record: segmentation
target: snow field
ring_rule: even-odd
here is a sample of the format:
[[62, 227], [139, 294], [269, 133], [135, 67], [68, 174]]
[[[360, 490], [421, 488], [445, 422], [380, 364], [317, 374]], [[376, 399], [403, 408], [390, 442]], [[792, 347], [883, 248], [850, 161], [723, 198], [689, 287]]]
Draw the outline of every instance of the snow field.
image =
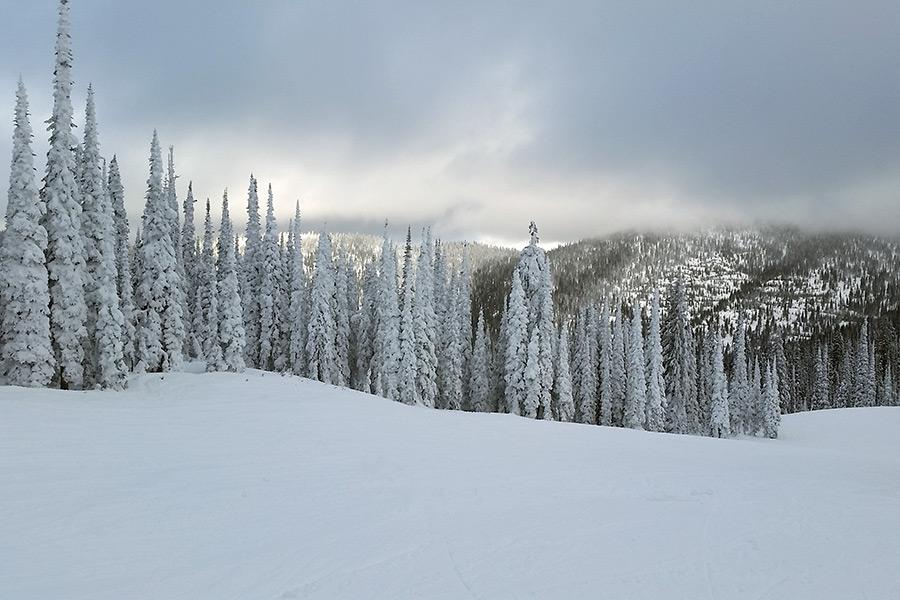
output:
[[900, 540], [900, 408], [847, 409], [785, 416], [778, 441], [753, 438], [718, 440], [412, 407], [298, 378], [251, 371], [243, 373], [136, 375], [125, 392], [64, 392], [0, 386], [0, 597], [21, 599], [234, 598], [900, 598]]

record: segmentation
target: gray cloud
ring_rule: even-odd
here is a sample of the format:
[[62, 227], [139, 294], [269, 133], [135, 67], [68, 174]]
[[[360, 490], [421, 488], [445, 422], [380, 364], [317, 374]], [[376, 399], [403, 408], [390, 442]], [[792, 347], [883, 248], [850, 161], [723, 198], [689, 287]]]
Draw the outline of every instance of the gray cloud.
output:
[[[132, 215], [140, 213], [150, 135], [158, 127], [163, 144], [174, 144], [181, 180], [193, 179], [195, 194], [218, 201], [227, 186], [233, 206], [241, 206], [250, 172], [273, 185], [284, 224], [299, 197], [310, 222], [380, 231], [385, 218], [399, 227], [433, 222], [437, 235], [476, 237], [493, 241], [524, 241], [528, 220], [538, 219], [544, 239], [560, 241], [632, 227], [687, 227], [719, 221], [773, 220], [835, 228], [847, 226], [900, 234], [896, 191], [900, 176], [900, 55], [895, 51], [900, 8], [895, 2], [755, 2], [363, 3], [271, 1], [260, 3], [161, 0], [154, 3], [97, 2], [72, 4], [75, 71], [81, 103], [88, 80], [96, 86], [103, 152], [120, 154]], [[8, 155], [15, 80], [21, 72], [32, 96], [35, 123], [49, 110], [55, 6], [5, 0], [0, 5], [9, 16], [0, 25], [0, 79], [7, 91], [8, 117], [0, 129], [0, 156]], [[36, 152], [42, 156], [46, 143], [37, 125]], [[0, 159], [0, 177], [9, 167]]]

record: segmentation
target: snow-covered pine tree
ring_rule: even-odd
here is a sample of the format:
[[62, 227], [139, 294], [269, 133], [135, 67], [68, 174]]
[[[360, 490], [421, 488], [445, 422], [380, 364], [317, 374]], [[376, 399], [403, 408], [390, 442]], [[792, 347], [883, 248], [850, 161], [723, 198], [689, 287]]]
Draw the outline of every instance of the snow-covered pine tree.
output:
[[630, 326], [627, 330], [626, 339], [626, 390], [623, 419], [623, 425], [628, 428], [642, 429], [646, 418], [646, 379], [641, 308], [636, 298], [633, 305], [633, 316]]
[[749, 381], [750, 391], [748, 418], [748, 424], [745, 429], [745, 434], [755, 436], [760, 430], [762, 426], [763, 415], [764, 393], [761, 370], [758, 357], [754, 357], [752, 361], [752, 367]]
[[408, 229], [407, 242], [404, 257], [401, 300], [401, 314], [399, 332], [399, 345], [400, 355], [398, 379], [398, 400], [406, 404], [414, 405], [420, 402], [417, 384], [418, 361], [416, 355], [416, 344], [413, 308], [415, 295], [413, 283], [411, 244]]
[[209, 364], [213, 364], [217, 357], [221, 355], [221, 351], [218, 347], [217, 327], [218, 315], [217, 281], [215, 259], [213, 244], [214, 240], [210, 201], [207, 198], [202, 249], [195, 271], [197, 285], [194, 308], [192, 312], [193, 325], [192, 330], [200, 349], [199, 357], [203, 358]]
[[127, 371], [123, 356], [122, 335], [125, 324], [120, 308], [116, 282], [116, 230], [112, 206], [104, 183], [102, 161], [100, 154], [93, 89], [89, 85], [87, 97], [81, 167], [79, 182], [82, 201], [82, 231], [85, 253], [85, 278], [84, 295], [87, 310], [85, 356], [85, 383], [105, 389], [123, 389], [126, 385]]
[[[335, 315], [336, 335], [335, 344], [337, 356], [336, 363], [339, 375], [338, 385], [345, 386], [350, 386], [351, 336], [351, 314], [350, 297], [351, 279], [355, 279], [355, 274], [342, 245], [338, 250], [338, 258], [335, 264], [335, 292], [336, 296], [335, 309]], [[354, 295], [353, 302], [357, 302]]]
[[187, 322], [191, 325], [186, 328], [187, 332], [186, 336], [185, 355], [192, 358], [203, 357], [201, 345], [193, 328], [194, 321], [191, 317], [191, 312], [196, 305], [197, 281], [197, 276], [196, 272], [198, 259], [196, 248], [195, 211], [194, 207], [195, 201], [192, 189], [192, 182], [189, 182], [187, 194], [183, 203], [184, 220], [183, 220], [180, 240], [181, 248], [181, 257], [183, 266], [185, 303], [188, 309], [185, 313]]
[[258, 259], [259, 295], [256, 300], [259, 311], [259, 322], [257, 326], [259, 334], [259, 352], [257, 360], [258, 368], [270, 371], [274, 370], [280, 335], [280, 320], [278, 314], [281, 308], [277, 303], [280, 295], [279, 288], [284, 280], [282, 271], [281, 256], [278, 239], [278, 228], [274, 210], [272, 187], [269, 184], [264, 236], [262, 240]]
[[870, 354], [868, 338], [868, 321], [866, 318], [862, 324], [855, 352], [856, 368], [853, 380], [852, 395], [853, 407], [869, 407], [875, 405], [875, 388], [869, 363]]
[[746, 332], [742, 315], [738, 320], [737, 328], [734, 334], [734, 351], [729, 393], [729, 410], [731, 434], [738, 435], [746, 432], [749, 428], [750, 392], [748, 369], [746, 354]]
[[779, 397], [777, 375], [777, 369], [774, 362], [770, 362], [765, 380], [763, 399], [763, 419], [762, 428], [765, 436], [771, 439], [777, 438], [778, 432], [780, 426], [781, 410], [781, 401]]
[[443, 333], [442, 345], [441, 349], [442, 353], [439, 359], [438, 379], [439, 383], [437, 405], [441, 408], [452, 410], [458, 410], [462, 409], [463, 393], [464, 363], [462, 356], [465, 351], [461, 335], [459, 303], [463, 301], [459, 274], [454, 274], [449, 285], [444, 312], [444, 321], [441, 328]]
[[569, 364], [569, 355], [568, 328], [564, 325], [561, 327], [555, 354], [557, 362], [555, 368], [556, 378], [554, 386], [555, 410], [555, 418], [562, 422], [572, 422], [575, 418], [575, 406], [572, 391], [572, 385]]
[[282, 278], [276, 288], [276, 317], [278, 321], [279, 336], [277, 342], [277, 347], [274, 352], [275, 358], [273, 367], [277, 371], [283, 373], [290, 372], [290, 353], [291, 319], [290, 308], [291, 304], [293, 235], [292, 225], [289, 220], [287, 232], [280, 234], [279, 249]]
[[626, 371], [625, 362], [626, 358], [625, 329], [623, 320], [622, 305], [620, 301], [616, 301], [616, 311], [612, 326], [612, 345], [610, 369], [610, 381], [612, 417], [613, 425], [621, 427], [624, 423], [624, 415], [626, 388]]
[[715, 334], [712, 322], [708, 322], [705, 328], [700, 330], [696, 340], [697, 386], [697, 402], [701, 434], [708, 434], [710, 427], [709, 419], [711, 408], [711, 400], [713, 393], [713, 364], [715, 349]]
[[295, 215], [292, 221], [293, 235], [293, 244], [291, 248], [291, 280], [290, 303], [290, 369], [292, 373], [299, 375], [306, 374], [306, 344], [308, 333], [308, 318], [307, 314], [308, 298], [307, 280], [304, 265], [304, 259], [302, 245], [300, 204], [298, 199], [295, 209]]
[[[528, 314], [528, 327], [526, 339], [536, 344], [536, 389], [538, 404], [538, 417], [549, 419], [552, 413], [551, 406], [552, 390], [554, 377], [553, 370], [553, 349], [557, 335], [555, 325], [553, 321], [552, 288], [549, 263], [545, 251], [538, 246], [539, 239], [537, 226], [532, 221], [529, 226], [530, 242], [521, 252], [516, 269], [519, 273], [525, 297], [525, 303]], [[536, 336], [532, 334], [535, 329], [539, 332]]]
[[513, 279], [505, 316], [505, 364], [504, 368], [505, 390], [505, 412], [518, 415], [523, 414], [525, 406], [527, 389], [525, 375], [528, 359], [528, 312], [525, 303], [525, 296], [518, 270], [513, 272]]
[[[434, 407], [438, 396], [438, 366], [437, 349], [439, 336], [437, 314], [435, 310], [434, 282], [433, 247], [429, 228], [424, 236], [417, 264], [415, 286], [416, 290], [413, 321], [415, 330], [417, 370], [417, 385], [419, 398], [425, 406]], [[473, 372], [472, 379], [474, 385], [476, 376]]]
[[729, 401], [728, 384], [724, 369], [723, 344], [720, 332], [716, 331], [712, 334], [713, 350], [711, 364], [711, 378], [712, 390], [710, 402], [709, 435], [719, 438], [728, 437], [733, 433], [730, 428], [731, 418], [729, 412]]
[[480, 311], [477, 325], [471, 365], [470, 394], [471, 409], [475, 412], [491, 412], [491, 382], [490, 373], [491, 365], [490, 338], [485, 325], [483, 311]]
[[78, 143], [73, 133], [72, 78], [72, 60], [68, 1], [60, 0], [56, 47], [56, 56], [52, 115], [48, 123], [50, 142], [41, 196], [46, 209], [41, 223], [48, 235], [46, 261], [49, 279], [51, 338], [58, 371], [55, 378], [61, 388], [80, 388], [83, 384], [84, 343], [87, 333], [85, 324], [87, 312], [84, 296], [84, 248], [80, 229], [81, 207], [76, 178], [76, 164], [75, 153]]
[[109, 164], [107, 184], [106, 188], [112, 208], [115, 224], [116, 284], [120, 308], [124, 321], [122, 336], [123, 359], [127, 369], [133, 369], [135, 362], [135, 311], [133, 295], [134, 290], [130, 255], [129, 226], [124, 203], [124, 190], [116, 156], [114, 155]]
[[662, 329], [663, 361], [665, 366], [666, 394], [668, 403], [667, 418], [667, 431], [674, 433], [698, 433], [699, 419], [696, 394], [696, 383], [697, 379], [695, 351], [683, 281], [680, 273], [675, 283], [670, 289], [668, 300], [668, 308]]
[[340, 381], [340, 371], [337, 365], [336, 332], [336, 307], [335, 278], [331, 238], [324, 229], [319, 236], [315, 262], [315, 272], [313, 276], [306, 353], [308, 361], [307, 368], [307, 376], [325, 383], [338, 385]]
[[141, 246], [135, 250], [140, 256], [141, 268], [139, 284], [136, 289], [136, 308], [138, 312], [138, 334], [142, 353], [138, 357], [138, 369], [150, 372], [162, 372], [180, 369], [183, 361], [183, 342], [185, 335], [182, 311], [183, 305], [182, 288], [178, 273], [176, 256], [177, 246], [173, 238], [173, 222], [177, 221], [177, 217], [163, 192], [161, 151], [157, 134], [154, 129], [151, 145], [150, 168], [143, 219], [143, 232]]
[[234, 234], [228, 206], [227, 189], [223, 196], [222, 215], [218, 243], [217, 286], [217, 310], [218, 314], [217, 329], [217, 343], [212, 351], [215, 356], [207, 362], [207, 370], [243, 372], [245, 368], [244, 356], [245, 336], [242, 318], [242, 309], [237, 272]]
[[400, 314], [397, 281], [397, 264], [395, 247], [388, 237], [386, 228], [383, 237], [380, 263], [379, 284], [376, 311], [375, 331], [373, 347], [372, 371], [371, 380], [375, 383], [380, 382], [379, 394], [390, 399], [398, 400], [398, 379], [400, 354], [399, 345], [399, 326]]
[[[459, 362], [459, 377], [460, 403], [462, 408], [466, 410], [472, 409], [467, 402], [469, 395], [468, 384], [470, 377], [470, 361], [473, 344], [471, 281], [471, 275], [469, 267], [468, 250], [467, 245], [464, 249], [457, 285], [455, 305], [456, 319], [456, 326], [458, 330], [458, 341], [460, 349]], [[552, 386], [552, 378], [547, 386], [548, 392]], [[546, 399], [548, 412], [549, 410], [549, 393]]]
[[372, 364], [374, 352], [374, 342], [377, 317], [377, 305], [379, 290], [379, 282], [375, 260], [369, 260], [364, 267], [361, 294], [360, 308], [357, 314], [356, 335], [357, 343], [355, 361], [353, 368], [353, 388], [366, 393], [372, 393]]
[[240, 287], [243, 306], [243, 322], [246, 345], [244, 351], [246, 364], [251, 367], [259, 367], [261, 274], [262, 240], [257, 181], [251, 173], [248, 191], [247, 211], [248, 217], [245, 235], [245, 245], [240, 268]]
[[176, 181], [177, 177], [175, 170], [174, 147], [170, 145], [168, 149], [167, 171], [163, 186], [163, 193], [169, 205], [169, 214], [172, 219], [172, 227], [171, 238], [175, 249], [176, 267], [180, 289], [180, 295], [182, 303], [182, 318], [185, 324], [185, 334], [182, 341], [183, 345], [182, 350], [183, 357], [187, 348], [189, 323], [186, 319], [191, 307], [187, 300], [187, 279], [182, 252], [180, 214], [180, 207], [178, 202]]
[[828, 346], [825, 344], [820, 344], [815, 355], [813, 388], [811, 406], [811, 410], [823, 410], [831, 407], [830, 402], [828, 368]]
[[522, 416], [532, 419], [537, 418], [539, 413], [541, 389], [540, 380], [539, 348], [540, 332], [537, 328], [532, 328], [531, 335], [527, 348], [526, 363], [524, 373], [524, 393], [522, 405]]
[[650, 431], [659, 432], [665, 431], [666, 411], [665, 382], [663, 376], [664, 372], [660, 328], [659, 292], [655, 289], [652, 302], [650, 323], [648, 329], [645, 348], [646, 360], [647, 388], [646, 419], [645, 428]]
[[612, 332], [608, 299], [604, 299], [601, 311], [597, 336], [599, 382], [598, 386], [599, 410], [599, 424], [605, 426], [613, 426], [613, 404], [612, 370], [613, 356]]
[[47, 249], [47, 232], [40, 223], [46, 208], [38, 190], [32, 148], [32, 130], [28, 115], [28, 99], [21, 77], [18, 83], [13, 144], [6, 212], [6, 228], [0, 242], [0, 337], [0, 365], [5, 361], [8, 381], [11, 385], [30, 387], [48, 386], [52, 379], [56, 367], [51, 340], [49, 310], [50, 299], [47, 267], [44, 254]]
[[881, 391], [882, 389], [882, 400], [881, 405], [886, 406], [892, 406], [895, 402], [895, 395], [893, 385], [891, 364], [890, 362], [886, 362], [882, 380]]
[[588, 308], [582, 307], [579, 311], [576, 322], [572, 376], [573, 384], [573, 393], [576, 410], [576, 418], [579, 423], [597, 424], [597, 395], [598, 391], [596, 347], [596, 320], [589, 317], [591, 313]]

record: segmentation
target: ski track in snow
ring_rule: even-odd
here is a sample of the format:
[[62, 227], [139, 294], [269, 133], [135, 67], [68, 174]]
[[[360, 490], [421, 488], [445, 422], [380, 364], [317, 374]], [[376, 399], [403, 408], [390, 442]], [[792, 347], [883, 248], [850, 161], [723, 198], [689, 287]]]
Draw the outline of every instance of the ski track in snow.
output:
[[824, 411], [784, 417], [780, 439], [717, 440], [411, 407], [297, 378], [249, 370], [242, 374], [173, 373], [135, 376], [126, 392], [68, 392], [0, 387], [0, 599], [282, 598], [674, 598], [749, 599], [900, 598], [900, 408]]

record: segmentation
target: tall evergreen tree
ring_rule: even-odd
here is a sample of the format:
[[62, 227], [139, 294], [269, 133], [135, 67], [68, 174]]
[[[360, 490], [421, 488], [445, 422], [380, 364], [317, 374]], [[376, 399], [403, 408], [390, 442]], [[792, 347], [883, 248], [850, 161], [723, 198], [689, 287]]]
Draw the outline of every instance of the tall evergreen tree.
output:
[[282, 271], [281, 255], [278, 238], [278, 227], [275, 215], [272, 188], [270, 184], [268, 191], [265, 231], [262, 241], [258, 263], [259, 284], [259, 295], [257, 299], [259, 310], [259, 352], [257, 362], [259, 369], [274, 371], [281, 334], [279, 312], [281, 308], [278, 304], [280, 294], [279, 289], [285, 277]]
[[[198, 258], [196, 248], [196, 238], [194, 206], [195, 202], [192, 189], [192, 182], [189, 182], [187, 194], [183, 203], [183, 211], [184, 217], [180, 239], [181, 248], [180, 252], [183, 266], [185, 305], [190, 309], [185, 313], [188, 317], [196, 304]], [[203, 356], [201, 344], [193, 327], [193, 320], [189, 318], [190, 326], [186, 327], [187, 331], [185, 349], [185, 354], [190, 357], [195, 358]]]
[[[425, 406], [434, 407], [438, 396], [438, 363], [437, 350], [439, 337], [438, 332], [439, 325], [435, 308], [433, 250], [430, 229], [424, 237], [421, 250], [418, 257], [415, 282], [416, 296], [413, 321], [415, 330], [417, 370], [417, 384], [419, 397]], [[473, 386], [477, 375], [472, 372]], [[473, 402], [475, 401], [473, 389]]]
[[626, 389], [626, 372], [625, 361], [626, 357], [625, 330], [621, 302], [617, 301], [615, 317], [611, 325], [612, 329], [612, 346], [610, 356], [610, 398], [612, 413], [612, 424], [616, 426], [622, 426], [624, 422], [624, 413]]
[[354, 381], [353, 385], [355, 389], [368, 393], [372, 393], [372, 370], [377, 322], [377, 309], [380, 286], [375, 261], [369, 261], [364, 268], [361, 304], [358, 314], [357, 335], [357, 353], [355, 358]]
[[645, 349], [646, 355], [647, 384], [646, 429], [650, 431], [659, 432], [665, 431], [667, 401], [665, 395], [665, 386], [660, 324], [659, 292], [655, 289], [652, 301], [651, 318], [648, 330]]
[[489, 344], [490, 338], [485, 324], [483, 312], [479, 312], [471, 366], [471, 381], [470, 385], [471, 395], [471, 409], [476, 412], [492, 412], [491, 397], [490, 364], [491, 356]]
[[613, 398], [612, 375], [613, 354], [612, 333], [608, 299], [604, 299], [599, 320], [598, 339], [599, 373], [599, 389], [598, 393], [600, 404], [600, 425], [609, 426], [614, 425], [613, 410], [614, 403]]
[[80, 388], [83, 384], [84, 341], [87, 335], [86, 326], [87, 310], [84, 298], [84, 248], [80, 230], [81, 207], [76, 178], [75, 148], [79, 145], [73, 133], [72, 78], [71, 74], [72, 62], [68, 1], [60, 0], [56, 47], [56, 58], [52, 115], [47, 126], [51, 134], [41, 197], [46, 209], [42, 223], [48, 237], [46, 260], [49, 277], [51, 337], [58, 371], [56, 378], [61, 388]]
[[183, 361], [183, 343], [185, 335], [182, 310], [183, 306], [182, 289], [177, 266], [177, 246], [173, 237], [173, 222], [177, 221], [177, 216], [163, 193], [161, 152], [156, 130], [151, 143], [150, 170], [143, 220], [142, 245], [136, 250], [140, 255], [141, 266], [140, 281], [136, 291], [136, 306], [138, 313], [138, 336], [142, 338], [138, 369], [150, 372], [161, 372], [180, 369]]
[[582, 307], [578, 315], [575, 332], [572, 380], [573, 380], [573, 393], [576, 410], [576, 418], [580, 423], [597, 424], [597, 400], [598, 386], [597, 375], [596, 340], [597, 336], [595, 319], [590, 318], [591, 313], [588, 308]]
[[813, 391], [811, 406], [811, 410], [820, 410], [830, 408], [828, 366], [827, 345], [823, 344], [818, 347], [815, 357]]
[[206, 205], [202, 250], [196, 269], [197, 288], [194, 308], [192, 312], [193, 324], [192, 329], [196, 340], [200, 347], [200, 356], [211, 365], [222, 352], [218, 347], [217, 325], [218, 319], [218, 299], [215, 257], [213, 245], [214, 236], [210, 202], [207, 198]]
[[551, 416], [551, 401], [554, 376], [553, 371], [553, 349], [557, 335], [553, 320], [552, 289], [549, 263], [545, 251], [538, 246], [539, 241], [538, 230], [534, 222], [529, 225], [530, 243], [521, 252], [516, 269], [519, 273], [525, 297], [525, 304], [528, 315], [527, 339], [529, 344], [535, 343], [535, 378], [538, 416], [547, 418]]
[[[342, 245], [338, 251], [338, 259], [335, 265], [335, 314], [336, 336], [335, 342], [337, 355], [337, 368], [339, 375], [338, 385], [350, 386], [351, 336], [351, 311], [350, 300], [351, 280], [355, 280], [355, 275]], [[357, 301], [354, 293], [354, 310]]]
[[213, 351], [214, 356], [212, 362], [207, 361], [207, 370], [243, 372], [245, 368], [244, 356], [245, 336], [242, 319], [242, 308], [239, 288], [233, 227], [230, 217], [227, 190], [223, 195], [222, 213], [218, 243], [217, 284], [217, 310], [218, 314], [217, 331], [217, 343]]
[[713, 350], [711, 364], [712, 369], [711, 373], [712, 391], [710, 403], [709, 433], [712, 437], [723, 438], [732, 435], [730, 424], [732, 420], [729, 413], [729, 404], [728, 383], [725, 375], [723, 357], [723, 342], [719, 332], [715, 331], [712, 336], [712, 344]]
[[732, 367], [731, 384], [729, 392], [729, 405], [730, 427], [731, 434], [738, 435], [746, 432], [749, 427], [750, 391], [747, 360], [746, 355], [746, 334], [743, 319], [740, 316], [734, 336], [734, 353]]
[[262, 240], [257, 181], [251, 173], [248, 191], [247, 211], [248, 217], [245, 235], [245, 245], [240, 270], [241, 293], [243, 305], [243, 321], [246, 345], [244, 350], [246, 364], [252, 367], [259, 366], [260, 320], [261, 272]]
[[528, 357], [528, 314], [525, 302], [525, 296], [518, 270], [513, 272], [513, 279], [506, 312], [505, 327], [505, 365], [504, 369], [505, 377], [505, 412], [518, 415], [523, 414], [526, 397], [526, 385], [525, 374]]
[[561, 326], [556, 353], [557, 361], [555, 369], [556, 379], [554, 387], [555, 405], [555, 418], [562, 422], [572, 422], [575, 418], [575, 406], [572, 391], [572, 385], [569, 364], [569, 354], [568, 331], [567, 327]]
[[123, 358], [127, 368], [132, 369], [135, 363], [135, 310], [133, 294], [134, 290], [130, 255], [129, 226], [124, 203], [124, 190], [116, 156], [113, 156], [109, 164], [107, 183], [106, 187], [114, 217], [115, 225], [116, 283], [120, 310], [123, 316], [124, 322], [122, 333]]
[[646, 419], [646, 387], [645, 354], [643, 340], [641, 309], [639, 302], [635, 298], [633, 308], [633, 315], [631, 324], [626, 335], [626, 392], [623, 421], [625, 427], [636, 429], [642, 429]]
[[408, 234], [404, 257], [401, 302], [401, 314], [399, 332], [399, 345], [400, 355], [398, 379], [398, 392], [400, 401], [412, 405], [420, 402], [417, 383], [418, 363], [416, 355], [416, 343], [414, 319], [414, 304], [415, 290], [413, 285], [414, 277], [412, 270], [411, 242]]
[[874, 406], [875, 402], [875, 390], [874, 379], [871, 375], [871, 371], [869, 362], [870, 356], [868, 336], [868, 321], [864, 320], [861, 327], [855, 353], [856, 361], [856, 368], [853, 381], [853, 406], [860, 407], [867, 407]]
[[763, 407], [764, 411], [762, 428], [766, 437], [773, 439], [777, 437], [780, 424], [781, 412], [781, 401], [779, 397], [777, 373], [777, 368], [774, 362], [770, 362], [765, 380], [763, 397], [764, 401]]
[[21, 78], [18, 84], [12, 157], [7, 200], [5, 233], [0, 240], [0, 333], [0, 363], [6, 361], [8, 382], [12, 385], [31, 387], [41, 387], [49, 384], [54, 374], [55, 366], [50, 329], [48, 274], [44, 253], [47, 249], [47, 232], [40, 223], [46, 207], [38, 191], [32, 148], [32, 130], [28, 115], [28, 102], [25, 88]]
[[398, 399], [398, 379], [400, 354], [399, 345], [399, 327], [400, 314], [397, 281], [397, 264], [395, 248], [384, 231], [382, 246], [379, 279], [379, 292], [376, 307], [376, 321], [372, 367], [372, 381], [377, 387], [376, 393], [390, 399]]
[[336, 385], [340, 383], [340, 371], [337, 365], [336, 330], [335, 316], [336, 308], [335, 278], [333, 261], [331, 237], [324, 229], [319, 236], [312, 286], [306, 353], [308, 361], [307, 373], [310, 378]]
[[86, 327], [87, 331], [85, 365], [87, 382], [101, 388], [122, 389], [126, 385], [127, 371], [123, 357], [122, 335], [125, 324], [123, 315], [120, 309], [116, 281], [116, 232], [113, 211], [104, 181], [99, 146], [93, 90], [88, 87], [80, 179], [80, 188], [83, 205], [82, 216], [82, 231], [85, 249], [85, 279], [84, 294], [87, 311]]
[[696, 394], [696, 359], [683, 282], [680, 273], [675, 283], [671, 286], [668, 302], [668, 308], [662, 331], [663, 359], [665, 367], [666, 395], [668, 403], [667, 418], [667, 431], [674, 433], [697, 433], [699, 429], [699, 419]]
[[290, 304], [290, 372], [299, 375], [306, 373], [306, 343], [308, 334], [307, 301], [308, 293], [302, 246], [300, 204], [298, 199], [296, 203], [294, 218], [292, 222], [293, 232], [293, 244], [291, 248], [291, 281]]

